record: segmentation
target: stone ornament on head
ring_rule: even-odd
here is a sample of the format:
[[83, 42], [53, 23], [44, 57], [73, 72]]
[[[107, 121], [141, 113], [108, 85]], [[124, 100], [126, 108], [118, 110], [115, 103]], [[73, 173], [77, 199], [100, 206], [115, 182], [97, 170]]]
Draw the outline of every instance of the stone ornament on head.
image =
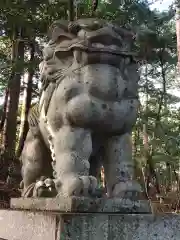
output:
[[[96, 173], [103, 164], [105, 176], [107, 193], [108, 197], [129, 197], [137, 195], [141, 190], [139, 184], [133, 180], [134, 168], [132, 157], [131, 131], [136, 121], [139, 103], [137, 90], [139, 77], [135, 60], [131, 48], [133, 41], [133, 34], [127, 30], [99, 19], [81, 19], [71, 22], [65, 21], [57, 21], [51, 25], [48, 35], [50, 40], [43, 52], [43, 61], [40, 67], [42, 86], [42, 92], [39, 109], [39, 136], [34, 136], [31, 127], [22, 153], [23, 165], [22, 171], [25, 190], [30, 185], [37, 181], [42, 176], [53, 180], [56, 188], [55, 195], [72, 196], [85, 196], [94, 197], [97, 187]], [[52, 189], [51, 185], [48, 179], [48, 189]], [[40, 183], [43, 187], [47, 185]]]

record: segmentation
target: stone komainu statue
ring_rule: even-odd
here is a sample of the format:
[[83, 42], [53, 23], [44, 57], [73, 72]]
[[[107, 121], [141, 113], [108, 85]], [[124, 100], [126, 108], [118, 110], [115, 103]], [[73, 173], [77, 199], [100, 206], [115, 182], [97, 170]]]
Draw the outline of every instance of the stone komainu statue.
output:
[[133, 39], [130, 33], [119, 27], [100, 20], [92, 19], [84, 19], [73, 22], [57, 21], [51, 26], [49, 34], [50, 40], [43, 52], [43, 61], [40, 66], [42, 89], [37, 118], [33, 122], [32, 114], [29, 121], [30, 129], [27, 136], [22, 154], [22, 172], [24, 189], [23, 196], [41, 196], [43, 191], [53, 192], [53, 196], [57, 195], [70, 196], [88, 196], [95, 191], [97, 184], [95, 173], [101, 162], [104, 167], [107, 186], [107, 193], [109, 197], [120, 197], [129, 192], [141, 192], [139, 184], [133, 180], [134, 168], [132, 157], [131, 130], [136, 121], [139, 104], [137, 90], [139, 77], [136, 62], [131, 51]]

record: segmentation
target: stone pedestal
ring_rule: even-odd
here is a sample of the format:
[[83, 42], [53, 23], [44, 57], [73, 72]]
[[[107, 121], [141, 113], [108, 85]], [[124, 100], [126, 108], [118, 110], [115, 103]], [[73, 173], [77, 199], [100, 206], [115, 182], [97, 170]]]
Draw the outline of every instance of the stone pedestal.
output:
[[[120, 240], [159, 240], [163, 239], [180, 240], [180, 216], [175, 214], [171, 214], [155, 216], [148, 214], [149, 209], [146, 201], [133, 202], [125, 199], [117, 199], [111, 200], [99, 199], [94, 201], [89, 199], [76, 198], [58, 199], [20, 199], [12, 199], [11, 204], [12, 210], [0, 210], [0, 239], [11, 240]], [[133, 213], [135, 210], [140, 212], [138, 214]]]
[[11, 209], [31, 210], [35, 211], [39, 210], [44, 211], [54, 211], [62, 213], [110, 213], [114, 212], [119, 213], [151, 213], [151, 209], [150, 206], [149, 201], [145, 200], [138, 200], [134, 201], [129, 199], [125, 199], [117, 198], [109, 199], [101, 198], [93, 199], [82, 197], [73, 197], [69, 198], [61, 197], [55, 198], [15, 198], [11, 199]]
[[[134, 203], [123, 200], [107, 200], [101, 199], [94, 201], [88, 199], [70, 198], [59, 201], [61, 199], [18, 199], [12, 199], [11, 203], [12, 209], [10, 210], [0, 210], [0, 239], [11, 240], [120, 240], [170, 240], [180, 240], [180, 216], [175, 214], [170, 214], [155, 216], [148, 214], [148, 207], [144, 213], [140, 213], [141, 210], [145, 211], [145, 206], [147, 207], [147, 202], [143, 201], [139, 201], [138, 210], [139, 208], [139, 214], [132, 213], [132, 209], [130, 209]], [[110, 212], [110, 206], [114, 207]], [[137, 209], [137, 201], [136, 203], [136, 211]], [[76, 212], [78, 208], [80, 212]], [[122, 210], [127, 212], [122, 213]]]

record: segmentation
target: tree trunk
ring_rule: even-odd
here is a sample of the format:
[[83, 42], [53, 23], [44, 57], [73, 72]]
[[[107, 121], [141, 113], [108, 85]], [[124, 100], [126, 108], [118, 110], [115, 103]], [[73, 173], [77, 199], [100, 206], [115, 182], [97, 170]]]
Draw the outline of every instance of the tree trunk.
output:
[[177, 173], [175, 168], [173, 168], [173, 170], [177, 184], [177, 190], [178, 194], [180, 190], [180, 181], [178, 173]]
[[6, 118], [6, 114], [8, 101], [9, 91], [9, 87], [7, 86], [5, 93], [4, 101], [3, 105], [3, 109], [1, 118], [0, 127], [0, 131], [4, 130], [3, 129]]
[[73, 21], [74, 19], [74, 1], [72, 0], [68, 0], [68, 6], [69, 4], [68, 9], [68, 19], [69, 21]]
[[20, 93], [21, 77], [23, 71], [24, 59], [24, 42], [17, 39], [18, 33], [16, 32], [14, 38], [12, 42], [12, 76], [9, 80], [9, 104], [7, 114], [7, 122], [5, 132], [5, 157], [7, 161], [14, 158], [15, 153], [16, 139], [17, 118], [18, 111], [19, 97]]
[[177, 49], [178, 61], [178, 65], [177, 63], [179, 72], [180, 74], [180, 1], [178, 0], [176, 0], [176, 28], [177, 44]]
[[19, 136], [19, 142], [16, 154], [16, 157], [19, 158], [21, 154], [26, 136], [29, 129], [28, 124], [28, 115], [31, 104], [32, 94], [32, 81], [34, 73], [34, 70], [33, 65], [35, 49], [33, 44], [31, 44], [31, 49], [30, 56], [29, 67], [27, 75], [27, 79], [25, 82], [26, 86], [24, 89], [24, 96], [22, 105], [21, 116], [21, 122]]
[[5, 93], [4, 101], [3, 106], [2, 114], [1, 117], [0, 128], [1, 140], [0, 138], [1, 142], [0, 140], [1, 148], [1, 155], [4, 150], [4, 145], [5, 147], [4, 140], [5, 140], [4, 137], [5, 124], [6, 120], [7, 110], [8, 102], [9, 90], [9, 86], [7, 86]]
[[147, 125], [145, 124], [143, 124], [143, 141], [144, 151], [144, 155], [143, 153], [145, 160], [145, 164], [142, 168], [142, 174], [144, 178], [144, 181], [145, 191], [148, 197], [149, 197], [149, 193], [148, 195], [149, 189], [149, 180], [150, 180], [148, 176], [150, 173], [147, 171], [148, 167], [149, 151], [148, 139], [147, 130]]
[[143, 128], [143, 137], [144, 155], [144, 166], [142, 168], [142, 173], [144, 180], [145, 191], [148, 198], [149, 198], [149, 193], [150, 173], [148, 170], [149, 170], [149, 162], [148, 164], [149, 156], [149, 143], [147, 130], [148, 128], [148, 123], [149, 121], [147, 113], [148, 111], [148, 103], [149, 99], [148, 90], [148, 70], [147, 59], [146, 61], [146, 68], [145, 73], [146, 79], [145, 88], [146, 100], [144, 121]]
[[[152, 179], [156, 180], [155, 181], [155, 185], [157, 193], [160, 194], [160, 187], [156, 172], [155, 171], [154, 166], [152, 162], [152, 158], [154, 150], [152, 145], [152, 150], [150, 151], [148, 135], [147, 131], [148, 125], [148, 118], [149, 117], [145, 116], [143, 127], [143, 138], [144, 152], [145, 162], [145, 166], [144, 170], [142, 167], [142, 173], [144, 177], [145, 185], [145, 190], [148, 197], [150, 197], [149, 194], [149, 186]], [[148, 110], [148, 78], [147, 80], [148, 73], [148, 69], [146, 64], [146, 110], [145, 110], [147, 114]], [[158, 110], [158, 121], [160, 112]], [[157, 124], [156, 126], [157, 122], [156, 120], [155, 129], [156, 131]], [[161, 111], [161, 107], [159, 104], [160, 109]], [[146, 177], [145, 175], [146, 173]], [[155, 136], [154, 137], [155, 139]]]
[[[163, 54], [164, 50], [163, 48], [161, 55], [162, 53], [162, 56], [160, 58], [161, 72], [163, 83], [162, 87], [163, 91], [162, 98], [163, 99], [162, 102], [163, 102], [164, 99], [164, 108], [166, 112], [167, 110], [167, 93], [166, 84], [167, 86], [166, 81], [166, 71], [164, 67]], [[171, 189], [171, 166], [169, 162], [166, 162], [166, 170], [167, 174], [166, 183], [166, 193], [170, 191]]]

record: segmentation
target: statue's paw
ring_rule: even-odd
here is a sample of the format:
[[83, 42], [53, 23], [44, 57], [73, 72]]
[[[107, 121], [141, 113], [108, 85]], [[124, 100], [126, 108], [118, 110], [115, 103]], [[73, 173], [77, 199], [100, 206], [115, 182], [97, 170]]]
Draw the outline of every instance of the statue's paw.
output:
[[69, 197], [72, 196], [80, 196], [83, 188], [83, 183], [81, 179], [77, 176], [65, 176], [67, 177], [63, 177], [63, 179], [57, 179], [55, 180], [56, 188], [58, 192], [58, 195], [61, 196]]
[[33, 197], [55, 197], [57, 194], [56, 187], [55, 189], [55, 184], [53, 180], [49, 178], [41, 177], [39, 181], [36, 182], [33, 192]]
[[139, 195], [140, 196], [142, 192], [140, 184], [138, 182], [131, 180], [129, 180], [125, 182], [120, 182], [116, 184], [115, 185], [112, 191], [112, 197], [125, 198], [135, 199], [139, 199]]
[[80, 178], [83, 184], [83, 189], [81, 191], [81, 195], [86, 196], [93, 196], [95, 194], [97, 187], [97, 179], [95, 177], [91, 176], [81, 176]]
[[58, 195], [69, 196], [90, 196], [93, 192], [94, 194], [96, 187], [97, 189], [97, 180], [95, 177], [91, 176], [67, 176], [65, 179], [64, 177], [62, 182], [62, 180], [56, 180], [56, 188], [58, 192]]

